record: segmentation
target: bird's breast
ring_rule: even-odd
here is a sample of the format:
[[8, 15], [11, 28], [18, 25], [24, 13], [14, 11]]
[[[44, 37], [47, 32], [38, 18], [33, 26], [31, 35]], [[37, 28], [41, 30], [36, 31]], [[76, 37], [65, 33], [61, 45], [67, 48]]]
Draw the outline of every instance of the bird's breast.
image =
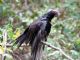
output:
[[51, 28], [51, 23], [48, 22], [46, 26], [45, 31], [47, 32], [47, 36], [50, 32]]

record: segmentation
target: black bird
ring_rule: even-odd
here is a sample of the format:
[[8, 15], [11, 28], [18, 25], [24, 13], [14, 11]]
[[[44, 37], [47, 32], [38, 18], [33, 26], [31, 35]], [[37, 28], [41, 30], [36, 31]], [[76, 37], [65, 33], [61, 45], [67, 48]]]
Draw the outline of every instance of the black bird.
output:
[[23, 42], [29, 43], [31, 47], [31, 60], [41, 60], [41, 54], [44, 49], [44, 45], [40, 42], [43, 41], [47, 41], [47, 38], [50, 32], [51, 28], [51, 21], [53, 17], [58, 17], [59, 15], [59, 11], [57, 10], [50, 9], [49, 11], [42, 16], [37, 19], [37, 21], [35, 21], [29, 25], [22, 35], [17, 38], [15, 43], [14, 42], [14, 46], [16, 44], [18, 44], [18, 48], [19, 47], [21, 46]]

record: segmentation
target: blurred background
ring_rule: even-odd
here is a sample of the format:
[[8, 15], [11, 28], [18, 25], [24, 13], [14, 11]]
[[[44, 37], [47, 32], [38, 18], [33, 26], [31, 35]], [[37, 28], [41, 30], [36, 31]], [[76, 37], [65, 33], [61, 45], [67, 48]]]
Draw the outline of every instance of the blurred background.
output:
[[[62, 10], [61, 15], [59, 18], [54, 18], [51, 23], [52, 25], [51, 31], [47, 42], [54, 46], [59, 48], [63, 50], [63, 52], [64, 52], [70, 57], [74, 59], [72, 60], [80, 60], [80, 0], [0, 0], [0, 60], [28, 60], [27, 58], [30, 51], [29, 52], [29, 47], [21, 47], [21, 49], [17, 49], [12, 53], [11, 53], [12, 51], [11, 46], [14, 42], [17, 37], [21, 34], [22, 34], [25, 29], [26, 29], [28, 25], [38, 18], [38, 17], [43, 15], [48, 9], [53, 8], [58, 8]], [[67, 58], [62, 54], [61, 54], [59, 50], [56, 50], [46, 46], [44, 52], [43, 56], [44, 56], [43, 60], [70, 60]], [[19, 57], [16, 57], [16, 53], [17, 55]], [[24, 57], [27, 56], [26, 58]]]

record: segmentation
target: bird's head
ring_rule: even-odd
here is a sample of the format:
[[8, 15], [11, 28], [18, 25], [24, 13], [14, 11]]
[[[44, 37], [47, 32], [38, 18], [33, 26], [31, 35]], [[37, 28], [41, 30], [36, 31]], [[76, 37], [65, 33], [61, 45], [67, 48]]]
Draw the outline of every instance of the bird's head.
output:
[[60, 15], [60, 11], [57, 7], [56, 9], [49, 9], [47, 12], [47, 13], [42, 16], [42, 19], [50, 21], [52, 20], [52, 18], [61, 16]]
[[60, 16], [60, 12], [58, 8], [54, 9], [49, 9], [47, 14], [48, 14], [49, 17], [50, 15], [53, 19], [53, 17], [57, 17]]

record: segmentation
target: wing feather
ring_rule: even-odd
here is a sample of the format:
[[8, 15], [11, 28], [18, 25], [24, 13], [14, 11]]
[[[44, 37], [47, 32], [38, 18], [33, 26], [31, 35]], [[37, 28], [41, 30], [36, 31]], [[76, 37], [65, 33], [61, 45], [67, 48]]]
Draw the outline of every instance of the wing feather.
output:
[[41, 55], [43, 50], [44, 45], [40, 42], [43, 40], [45, 41], [46, 38], [45, 33], [46, 35], [45, 26], [46, 28], [46, 22], [44, 22], [45, 24], [42, 24], [41, 28], [40, 26], [40, 29], [37, 34], [34, 40], [32, 45], [31, 46], [31, 51], [32, 49], [31, 53], [32, 51], [31, 55], [31, 57], [32, 55], [31, 60], [40, 60], [41, 59]]

